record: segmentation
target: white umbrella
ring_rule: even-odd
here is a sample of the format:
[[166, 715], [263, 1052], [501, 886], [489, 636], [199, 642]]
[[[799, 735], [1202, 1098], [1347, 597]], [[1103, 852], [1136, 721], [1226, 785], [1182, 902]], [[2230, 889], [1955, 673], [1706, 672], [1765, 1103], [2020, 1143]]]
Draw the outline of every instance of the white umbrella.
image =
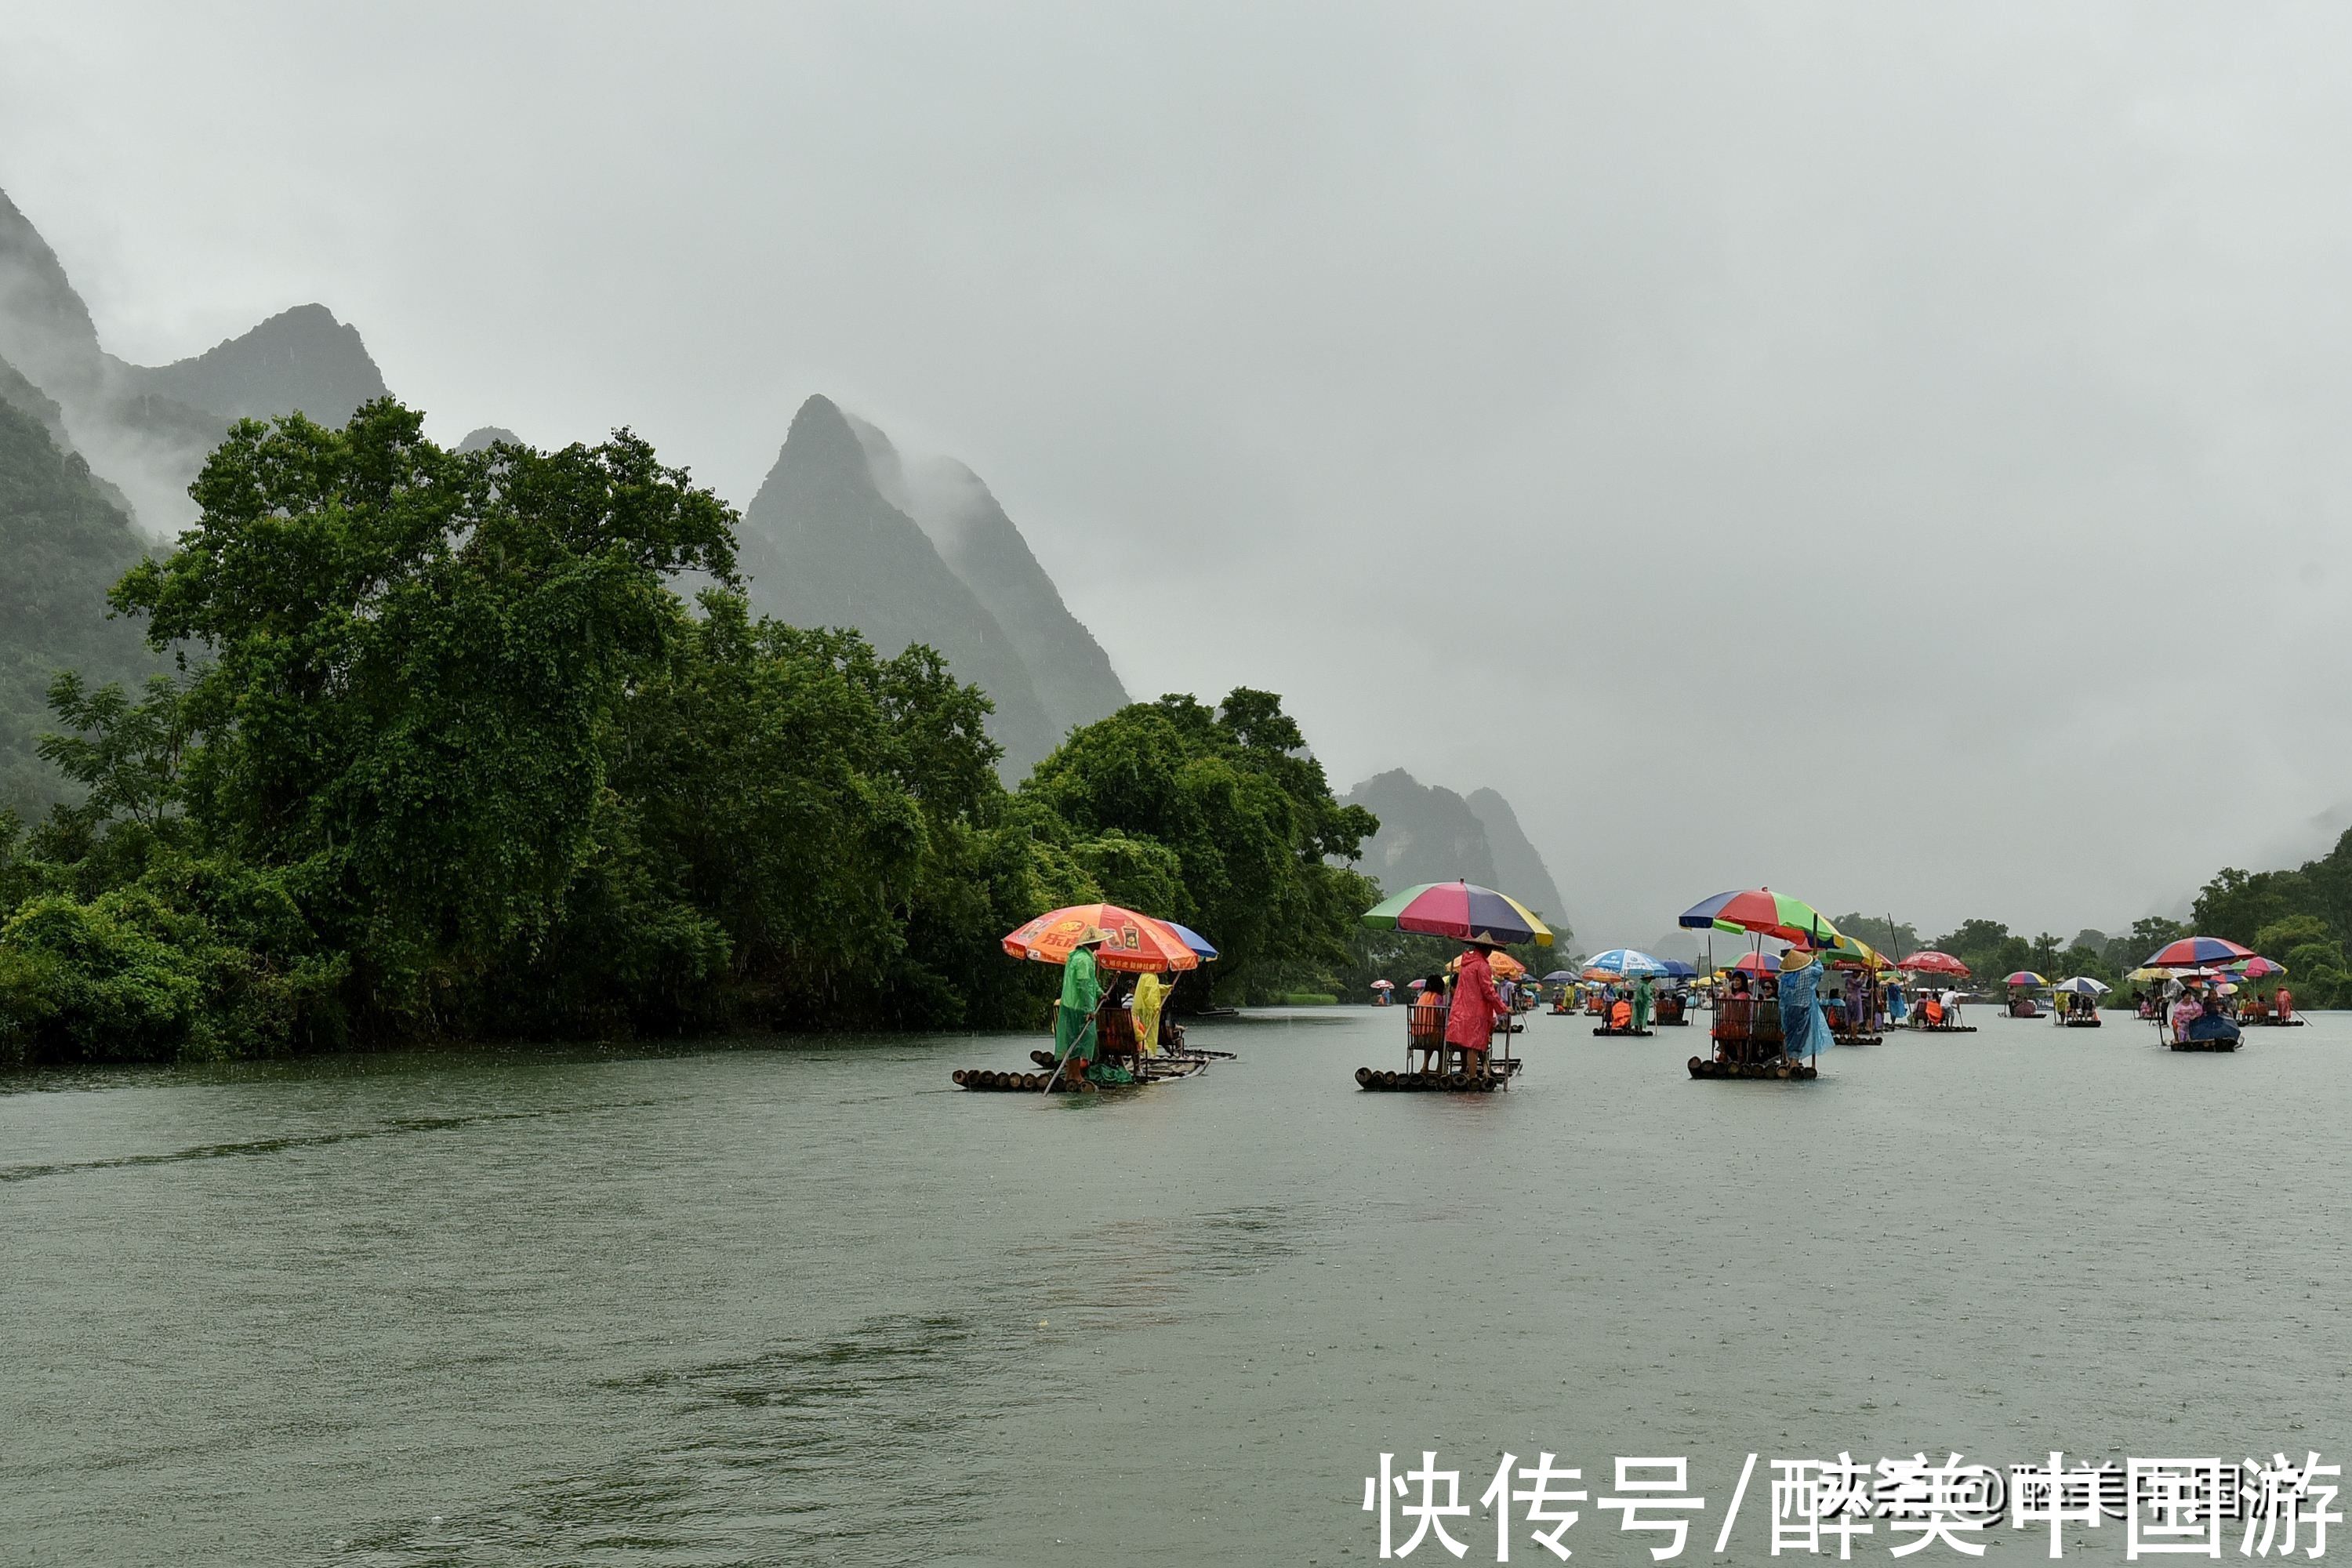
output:
[[2060, 982], [2053, 989], [2058, 992], [2075, 994], [2089, 996], [2095, 996], [2108, 993], [2112, 989], [2108, 985], [2089, 977], [2078, 976]]

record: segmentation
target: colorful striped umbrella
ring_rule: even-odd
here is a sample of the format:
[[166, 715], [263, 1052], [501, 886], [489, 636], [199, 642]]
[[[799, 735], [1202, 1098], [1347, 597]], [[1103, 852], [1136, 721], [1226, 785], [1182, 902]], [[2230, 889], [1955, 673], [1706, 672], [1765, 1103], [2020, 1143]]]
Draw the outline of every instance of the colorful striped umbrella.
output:
[[1807, 942], [1824, 946], [1835, 946], [1843, 938], [1833, 923], [1805, 901], [1763, 889], [1720, 893], [1683, 912], [1678, 922], [1684, 928], [1736, 931], [1771, 936], [1786, 942]]
[[1584, 973], [1587, 977], [1608, 978], [1629, 978], [1643, 975], [1664, 977], [1671, 972], [1663, 961], [1639, 951], [1621, 948], [1596, 954], [1585, 962]]
[[2275, 973], [2284, 973], [2288, 972], [2285, 964], [2257, 955], [2233, 970], [2242, 977], [2247, 979], [2261, 979]]
[[2177, 968], [2207, 965], [2222, 965], [2258, 956], [2252, 950], [2223, 939], [2196, 934], [2168, 944], [2145, 961], [2146, 966]]
[[2006, 975], [2002, 984], [2011, 986], [2040, 987], [2048, 984], [2044, 978], [2032, 971], [2018, 971]]
[[1749, 952], [1726, 967], [1729, 970], [1762, 974], [1778, 974], [1780, 966], [1777, 956], [1768, 956], [1759, 952]]
[[[1489, 955], [1488, 962], [1490, 972], [1496, 979], [1514, 980], [1524, 978], [1528, 973], [1524, 964], [1506, 952], [1497, 951]], [[1462, 961], [1462, 957], [1458, 955], [1446, 965], [1447, 973], [1457, 973]]]
[[1101, 968], [1136, 973], [1193, 969], [1201, 963], [1197, 954], [1170, 925], [1113, 904], [1089, 904], [1055, 910], [1034, 919], [1003, 939], [1003, 949], [1010, 956], [1059, 965], [1066, 963], [1072, 951], [1093, 935], [1103, 939], [1096, 958]]
[[1478, 886], [1458, 881], [1412, 887], [1389, 899], [1362, 915], [1363, 924], [1382, 929], [1394, 929], [1499, 945], [1533, 942], [1545, 947], [1552, 944], [1553, 933], [1531, 910], [1507, 895]]
[[1897, 964], [1897, 969], [1922, 973], [1939, 974], [1966, 979], [1972, 973], [1966, 964], [1949, 954], [1935, 950], [1926, 950], [1911, 955]]

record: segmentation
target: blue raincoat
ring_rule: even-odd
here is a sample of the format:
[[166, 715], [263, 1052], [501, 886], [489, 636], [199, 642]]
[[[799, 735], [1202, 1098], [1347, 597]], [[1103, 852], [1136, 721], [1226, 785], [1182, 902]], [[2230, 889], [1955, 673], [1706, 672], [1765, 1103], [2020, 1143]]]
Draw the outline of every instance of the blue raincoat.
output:
[[1907, 1005], [1900, 984], [1890, 983], [1885, 991], [1887, 1002], [1887, 1016], [1891, 1023], [1904, 1023], [1907, 1017]]
[[1816, 960], [1797, 970], [1782, 973], [1779, 977], [1779, 998], [1786, 1054], [1793, 1058], [1815, 1057], [1830, 1044], [1831, 1033], [1819, 1005], [1817, 991], [1825, 968]]

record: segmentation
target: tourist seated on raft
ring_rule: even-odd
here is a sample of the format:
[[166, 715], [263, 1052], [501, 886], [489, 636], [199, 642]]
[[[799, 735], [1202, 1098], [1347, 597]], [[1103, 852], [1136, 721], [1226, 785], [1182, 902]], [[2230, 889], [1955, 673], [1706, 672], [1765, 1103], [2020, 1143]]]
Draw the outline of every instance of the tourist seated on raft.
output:
[[1617, 1031], [1629, 1031], [1633, 1028], [1633, 1008], [1630, 1001], [1620, 999], [1612, 1005], [1608, 1019], [1608, 1027]]
[[1926, 1027], [1937, 1028], [1944, 1026], [1947, 1015], [1945, 1005], [1939, 994], [1930, 992], [1923, 1000], [1920, 1010]]
[[1444, 1032], [1447, 1011], [1443, 973], [1427, 975], [1408, 1013], [1409, 1041], [1412, 1048], [1422, 1053], [1421, 1069], [1433, 1070], [1444, 1048]]

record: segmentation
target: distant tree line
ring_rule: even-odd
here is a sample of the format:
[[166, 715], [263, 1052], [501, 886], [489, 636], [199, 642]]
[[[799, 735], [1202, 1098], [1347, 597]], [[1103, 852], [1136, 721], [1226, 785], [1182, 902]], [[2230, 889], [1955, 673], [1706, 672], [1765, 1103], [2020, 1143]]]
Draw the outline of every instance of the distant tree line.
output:
[[2188, 922], [2147, 916], [2118, 936], [2086, 930], [2067, 940], [2045, 931], [2030, 938], [1999, 921], [1972, 918], [1941, 936], [1923, 942], [1914, 926], [1853, 912], [1835, 918], [1839, 927], [1892, 955], [1908, 955], [1927, 947], [1946, 952], [1970, 966], [1976, 986], [1996, 990], [2002, 976], [2022, 970], [2038, 973], [2052, 981], [2084, 974], [2127, 993], [2132, 984], [2126, 977], [2166, 944], [2194, 932], [2231, 940], [2287, 966], [2286, 984], [2302, 1007], [2352, 1007], [2352, 965], [2347, 963], [2347, 942], [2352, 942], [2352, 832], [2346, 833], [2327, 855], [2293, 870], [2254, 872], [2226, 867], [2201, 888]]
[[[170, 554], [134, 565], [110, 595], [172, 667], [136, 688], [58, 676], [40, 753], [74, 792], [37, 821], [0, 810], [0, 1059], [37, 1062], [262, 1055], [408, 1038], [537, 1038], [772, 1026], [865, 1028], [1027, 1026], [1041, 1017], [1058, 973], [1002, 954], [1000, 936], [1046, 908], [1108, 898], [1212, 933], [1224, 956], [1180, 987], [1180, 1002], [1336, 988], [1375, 885], [1348, 868], [1377, 821], [1339, 803], [1276, 696], [1238, 689], [1216, 707], [1170, 696], [1076, 731], [1014, 791], [999, 783], [986, 697], [920, 645], [885, 659], [858, 635], [751, 618], [735, 587], [733, 511], [631, 434], [546, 454], [511, 444], [459, 455], [424, 438], [420, 416], [387, 398], [333, 430], [299, 417], [238, 424], [191, 489], [203, 516]], [[685, 571], [718, 583], [689, 607], [670, 585]]]

